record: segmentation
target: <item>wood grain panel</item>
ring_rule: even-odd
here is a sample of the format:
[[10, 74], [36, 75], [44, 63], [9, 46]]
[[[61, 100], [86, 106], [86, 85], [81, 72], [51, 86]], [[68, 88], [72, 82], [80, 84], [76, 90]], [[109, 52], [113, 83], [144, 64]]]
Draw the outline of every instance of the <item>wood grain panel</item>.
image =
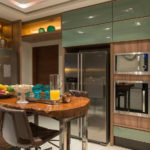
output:
[[3, 24], [2, 29], [2, 36], [7, 42], [6, 47], [8, 48], [12, 48], [12, 24], [10, 23], [6, 23], [8, 24]]
[[150, 75], [127, 75], [129, 74], [125, 75], [115, 74], [114, 77], [115, 82], [117, 80], [123, 80], [136, 81], [150, 81]]
[[113, 49], [114, 53], [122, 53], [137, 52], [138, 50], [138, 41], [133, 41], [131, 42], [125, 42], [113, 43]]
[[150, 40], [138, 40], [140, 41], [135, 41], [123, 42], [113, 43], [113, 49], [114, 53], [123, 53], [138, 52], [150, 52]]
[[114, 60], [114, 55], [113, 48], [113, 44], [111, 44], [110, 49], [110, 144], [113, 145], [114, 145], [114, 137], [113, 132], [114, 134], [113, 128], [114, 130], [113, 125], [113, 120], [114, 106], [113, 108], [114, 104], [114, 79], [113, 81], [114, 77], [113, 71], [114, 69], [113, 70], [114, 66], [114, 62], [113, 64]]
[[150, 40], [141, 40], [143, 41], [138, 41], [138, 52], [150, 52]]
[[18, 81], [19, 83], [22, 82], [22, 70], [21, 65], [22, 67], [21, 52], [21, 33], [22, 23], [19, 19], [19, 21], [16, 21], [12, 23], [12, 40], [13, 38], [12, 46], [13, 50], [17, 51], [18, 53]]
[[34, 47], [33, 50], [33, 84], [44, 84], [49, 85], [49, 75], [52, 74], [58, 74], [58, 45], [50, 45], [48, 46], [38, 47]]
[[134, 116], [125, 115], [119, 114], [114, 114], [114, 125], [122, 126], [132, 128], [136, 128], [137, 130], [138, 126], [138, 117]]
[[140, 117], [138, 121], [138, 128], [143, 129], [145, 130], [150, 131], [150, 118], [148, 118]]
[[62, 33], [59, 29], [59, 31], [55, 31], [49, 32], [41, 33], [30, 35], [28, 35], [22, 36], [22, 39], [23, 41], [32, 43], [44, 41], [51, 40], [57, 40], [62, 38]]
[[85, 114], [88, 110], [90, 105], [90, 99], [83, 97], [72, 97], [72, 99], [70, 103], [61, 103], [57, 105], [52, 105], [41, 103], [29, 102], [29, 103], [24, 105], [18, 104], [17, 103], [17, 99], [16, 97], [12, 97], [14, 98], [2, 99], [0, 101], [0, 105], [3, 106], [11, 108], [21, 109], [42, 115], [50, 117], [53, 117], [58, 119], [62, 119], [71, 118], [80, 117]]
[[110, 142], [112, 146], [114, 143], [114, 138], [113, 129], [114, 125], [120, 126], [128, 128], [132, 128], [140, 130], [149, 131], [150, 131], [150, 119], [148, 118], [139, 117], [135, 116], [123, 115], [119, 114], [115, 114], [113, 109], [114, 105], [114, 87], [113, 85], [116, 80], [142, 81], [150, 81], [150, 75], [140, 75], [122, 74], [114, 74], [114, 54], [117, 53], [121, 53], [140, 52], [150, 52], [150, 40], [141, 40], [137, 41], [132, 41], [126, 42], [112, 43], [111, 46], [111, 85], [111, 122], [110, 135], [111, 133]]

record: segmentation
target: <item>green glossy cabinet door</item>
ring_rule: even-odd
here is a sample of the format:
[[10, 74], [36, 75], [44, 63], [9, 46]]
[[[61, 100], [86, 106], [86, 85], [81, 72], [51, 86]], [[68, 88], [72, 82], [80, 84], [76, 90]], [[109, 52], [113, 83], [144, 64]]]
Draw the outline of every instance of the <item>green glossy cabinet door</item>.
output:
[[113, 2], [113, 19], [114, 21], [127, 19], [132, 18], [140, 17], [145, 16], [146, 16], [150, 15], [150, 0], [118, 0]]
[[113, 23], [113, 42], [127, 41], [138, 40], [146, 39], [150, 39], [150, 17], [144, 17], [146, 18], [141, 18], [129, 20], [122, 21], [116, 22]]
[[102, 43], [111, 43], [112, 41], [112, 23], [107, 23], [109, 24], [104, 24], [93, 26], [78, 28], [70, 30], [65, 30], [62, 32], [63, 46], [64, 47], [78, 46], [83, 45], [99, 44]]
[[62, 29], [69, 29], [83, 26], [92, 25], [103, 23], [107, 23], [112, 21], [112, 2], [108, 2], [110, 3], [106, 3], [93, 6], [88, 7], [75, 10], [68, 12], [62, 14]]

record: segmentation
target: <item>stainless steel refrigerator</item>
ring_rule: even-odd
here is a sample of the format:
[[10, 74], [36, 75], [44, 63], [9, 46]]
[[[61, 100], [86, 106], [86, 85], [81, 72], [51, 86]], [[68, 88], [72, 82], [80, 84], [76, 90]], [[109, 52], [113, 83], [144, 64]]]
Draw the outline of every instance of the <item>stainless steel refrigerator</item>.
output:
[[17, 84], [18, 82], [18, 67], [17, 63], [18, 63], [17, 55], [18, 55], [16, 51], [12, 50], [11, 50], [0, 48], [0, 84], [10, 84], [8, 85]]
[[[80, 51], [76, 53], [66, 53], [65, 56], [65, 91], [67, 91], [71, 89], [75, 90], [88, 91], [88, 97], [90, 98], [91, 102], [90, 108], [88, 112], [88, 140], [93, 142], [100, 143], [108, 143], [109, 139], [109, 57], [108, 50], [106, 50], [100, 51], [96, 50], [93, 52], [94, 51], [88, 52], [84, 52]], [[81, 137], [81, 120], [77, 119], [79, 120], [72, 121], [71, 130], [71, 134], [75, 137]]]

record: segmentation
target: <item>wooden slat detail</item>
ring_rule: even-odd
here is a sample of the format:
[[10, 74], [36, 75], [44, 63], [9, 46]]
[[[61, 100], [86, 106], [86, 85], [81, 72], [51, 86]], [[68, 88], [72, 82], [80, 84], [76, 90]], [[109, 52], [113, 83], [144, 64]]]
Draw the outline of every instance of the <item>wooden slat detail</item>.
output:
[[134, 128], [137, 129], [138, 127], [138, 117], [134, 116], [125, 115], [119, 114], [114, 114], [114, 125], [122, 126], [130, 128]]

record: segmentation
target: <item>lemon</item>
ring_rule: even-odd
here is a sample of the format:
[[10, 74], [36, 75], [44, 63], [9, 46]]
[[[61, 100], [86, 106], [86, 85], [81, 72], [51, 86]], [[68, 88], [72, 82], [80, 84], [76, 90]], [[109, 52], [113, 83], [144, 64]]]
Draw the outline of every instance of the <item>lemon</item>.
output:
[[4, 85], [0, 84], [0, 90], [7, 90], [7, 89]]

